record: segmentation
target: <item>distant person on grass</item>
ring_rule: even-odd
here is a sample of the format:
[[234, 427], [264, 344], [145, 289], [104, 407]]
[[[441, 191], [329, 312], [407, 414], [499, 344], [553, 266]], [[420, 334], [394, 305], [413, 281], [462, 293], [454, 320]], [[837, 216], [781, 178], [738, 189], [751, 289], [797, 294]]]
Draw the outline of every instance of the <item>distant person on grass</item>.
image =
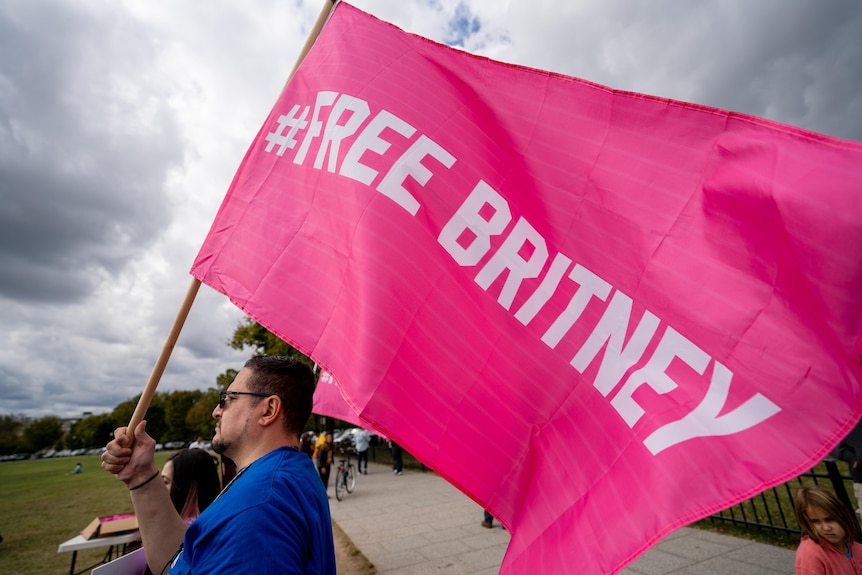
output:
[[189, 448], [192, 449], [200, 449], [205, 450], [206, 446], [203, 440], [203, 437], [199, 435], [200, 436], [197, 436], [196, 440], [190, 443]]
[[154, 463], [155, 442], [145, 431], [146, 421], [135, 429], [134, 443], [131, 447], [127, 428], [118, 428], [102, 457], [102, 467], [119, 478], [129, 488], [139, 525], [148, 565], [154, 574], [219, 573], [293, 573], [335, 575], [336, 569], [328, 501], [312, 462], [298, 450], [299, 436], [310, 415], [315, 384], [311, 369], [301, 361], [285, 357], [260, 356], [249, 359], [226, 391], [220, 392], [219, 403], [212, 412], [216, 422], [212, 448], [235, 461], [240, 470], [217, 499], [188, 527], [176, 510], [162, 481], [153, 481], [160, 475]]

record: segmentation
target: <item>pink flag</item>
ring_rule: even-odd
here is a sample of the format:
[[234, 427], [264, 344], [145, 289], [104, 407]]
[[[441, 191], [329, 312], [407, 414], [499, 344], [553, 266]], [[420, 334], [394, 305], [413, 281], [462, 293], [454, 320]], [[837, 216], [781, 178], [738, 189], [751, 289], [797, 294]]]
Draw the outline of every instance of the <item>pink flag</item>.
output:
[[333, 377], [329, 372], [322, 370], [320, 374], [314, 396], [313, 409], [313, 413], [330, 417], [347, 422], [359, 427], [366, 425], [359, 417], [357, 413], [348, 405], [342, 396]]
[[661, 536], [811, 468], [860, 417], [862, 294], [862, 145], [735, 113], [611, 89], [570, 77], [490, 61], [408, 34], [342, 3], [267, 119], [243, 161], [191, 272], [227, 296], [247, 314], [330, 370], [360, 421], [387, 434], [494, 514], [513, 531], [502, 574], [616, 573]]

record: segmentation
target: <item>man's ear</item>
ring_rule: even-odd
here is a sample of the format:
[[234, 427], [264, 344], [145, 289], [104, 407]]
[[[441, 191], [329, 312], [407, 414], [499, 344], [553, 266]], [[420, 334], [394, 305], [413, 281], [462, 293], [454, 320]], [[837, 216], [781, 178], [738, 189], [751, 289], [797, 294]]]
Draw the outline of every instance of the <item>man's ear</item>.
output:
[[282, 407], [280, 398], [276, 395], [272, 395], [263, 399], [262, 402], [265, 408], [259, 419], [261, 426], [265, 427], [275, 423], [279, 423], [282, 415]]

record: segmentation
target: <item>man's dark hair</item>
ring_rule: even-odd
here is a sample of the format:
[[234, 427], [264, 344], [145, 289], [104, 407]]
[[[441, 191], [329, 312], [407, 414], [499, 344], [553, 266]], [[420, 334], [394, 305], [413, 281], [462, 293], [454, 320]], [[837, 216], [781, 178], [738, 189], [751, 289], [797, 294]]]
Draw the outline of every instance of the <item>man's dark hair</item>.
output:
[[302, 432], [311, 414], [314, 394], [316, 384], [310, 367], [298, 359], [285, 356], [256, 356], [248, 360], [244, 365], [251, 370], [247, 384], [249, 389], [254, 392], [276, 395], [280, 398], [284, 414], [283, 423], [285, 430], [290, 434], [298, 437]]

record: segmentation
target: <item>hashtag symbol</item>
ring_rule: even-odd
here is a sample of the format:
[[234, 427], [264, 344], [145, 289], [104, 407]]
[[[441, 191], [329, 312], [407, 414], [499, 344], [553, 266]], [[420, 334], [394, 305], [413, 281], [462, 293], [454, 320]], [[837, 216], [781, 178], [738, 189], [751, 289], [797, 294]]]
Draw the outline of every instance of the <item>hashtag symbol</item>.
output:
[[286, 149], [291, 149], [296, 145], [296, 141], [295, 137], [297, 132], [306, 128], [308, 124], [306, 120], [309, 110], [309, 106], [305, 106], [300, 114], [300, 107], [298, 104], [293, 106], [288, 115], [281, 115], [278, 120], [278, 127], [274, 132], [270, 132], [266, 137], [268, 143], [265, 149], [266, 152], [271, 152], [275, 146], [280, 146], [276, 154], [282, 157]]

